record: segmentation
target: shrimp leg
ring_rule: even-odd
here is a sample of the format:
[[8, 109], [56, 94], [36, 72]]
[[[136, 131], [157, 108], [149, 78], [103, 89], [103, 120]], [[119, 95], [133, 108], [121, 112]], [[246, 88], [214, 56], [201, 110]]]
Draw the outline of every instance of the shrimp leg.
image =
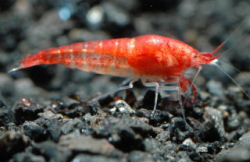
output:
[[[155, 87], [155, 97], [154, 108], [151, 114], [151, 117], [153, 117], [156, 111], [158, 96], [159, 89], [166, 91], [177, 91], [178, 98], [180, 107], [181, 107], [183, 117], [184, 121], [186, 121], [185, 116], [183, 105], [181, 97], [181, 89], [179, 84], [180, 84], [178, 80], [173, 80], [173, 81], [172, 83], [170, 79], [170, 84], [175, 83], [179, 83], [178, 84], [177, 86], [160, 86], [158, 82], [147, 83], [146, 80], [143, 79], [142, 82], [144, 86], [149, 87]], [[169, 82], [164, 83], [167, 84], [169, 83]]]
[[[132, 89], [133, 87], [133, 83], [139, 79], [137, 78], [133, 78], [129, 83], [129, 85], [127, 86], [122, 86], [117, 89], [116, 90], [107, 92], [97, 97], [92, 99], [93, 100], [88, 101], [90, 102], [88, 103], [98, 101], [100, 99], [112, 94], [116, 93], [116, 92], [128, 89]], [[125, 81], [127, 81], [126, 79]]]
[[145, 79], [142, 79], [142, 84], [147, 87], [155, 87], [155, 95], [154, 108], [151, 114], [151, 117], [153, 117], [155, 113], [157, 104], [158, 97], [159, 87], [160, 87], [158, 82], [147, 83]]

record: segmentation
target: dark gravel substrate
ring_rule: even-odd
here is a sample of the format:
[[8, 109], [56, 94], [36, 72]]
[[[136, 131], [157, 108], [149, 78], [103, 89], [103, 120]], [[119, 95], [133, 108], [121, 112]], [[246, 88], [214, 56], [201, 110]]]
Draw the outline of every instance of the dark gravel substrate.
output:
[[[42, 162], [46, 161], [101, 162], [128, 162], [201, 161], [250, 161], [250, 117], [250, 100], [227, 76], [214, 67], [205, 66], [195, 82], [198, 92], [197, 100], [193, 106], [188, 98], [185, 105], [186, 123], [183, 119], [178, 102], [161, 93], [157, 111], [154, 117], [150, 117], [154, 100], [154, 92], [143, 87], [140, 82], [135, 83], [135, 88], [115, 95], [104, 98], [99, 103], [95, 102], [88, 104], [88, 100], [105, 92], [116, 89], [122, 82], [122, 78], [93, 74], [67, 68], [61, 65], [39, 66], [8, 73], [6, 72], [16, 66], [18, 61], [25, 55], [38, 52], [39, 50], [78, 42], [123, 37], [132, 37], [145, 34], [157, 34], [172, 37], [187, 43], [201, 51], [211, 51], [233, 34], [219, 53], [227, 52], [220, 58], [230, 63], [244, 73], [239, 73], [225, 63], [223, 67], [242, 87], [249, 95], [250, 89], [250, 68], [249, 64], [250, 48], [250, 18], [249, 14], [250, 4], [248, 0], [155, 0], [66, 0], [62, 1], [38, 0], [9, 0], [0, 3], [0, 161], [8, 161], [12, 162], [31, 161]], [[195, 70], [190, 68], [187, 75], [194, 76]]]

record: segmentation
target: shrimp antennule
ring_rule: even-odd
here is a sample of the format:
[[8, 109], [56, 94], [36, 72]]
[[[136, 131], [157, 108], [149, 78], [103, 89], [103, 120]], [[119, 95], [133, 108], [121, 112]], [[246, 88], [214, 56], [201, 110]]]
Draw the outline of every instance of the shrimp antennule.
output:
[[226, 43], [224, 42], [222, 43], [212, 52], [200, 52], [201, 55], [202, 53], [202, 55], [207, 57], [210, 58], [215, 59], [221, 56], [222, 55], [214, 56], [214, 57], [212, 56], [219, 51], [217, 50], [221, 50], [219, 49]]

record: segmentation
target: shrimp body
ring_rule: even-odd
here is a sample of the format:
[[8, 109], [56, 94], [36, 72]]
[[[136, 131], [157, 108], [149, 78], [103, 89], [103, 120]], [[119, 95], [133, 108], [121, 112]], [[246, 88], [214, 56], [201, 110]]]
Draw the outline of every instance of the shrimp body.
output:
[[[221, 45], [211, 53], [207, 52], [200, 52], [188, 45], [175, 39], [156, 35], [144, 35], [133, 38], [127, 38], [113, 39], [98, 41], [83, 42], [59, 47], [42, 50], [34, 55], [25, 56], [24, 60], [20, 61], [20, 66], [12, 70], [15, 70], [43, 64], [55, 64], [60, 63], [72, 68], [76, 68], [85, 71], [118, 76], [127, 77], [140, 78], [144, 80], [150, 80], [156, 82], [159, 80], [164, 80], [165, 82], [178, 81], [182, 91], [186, 93], [186, 88], [188, 84], [192, 84], [190, 80], [184, 77], [185, 70], [190, 67], [196, 67], [201, 69], [200, 64], [209, 64], [220, 56], [213, 57], [213, 54], [218, 51], [223, 44]], [[192, 86], [194, 94], [193, 101], [195, 100], [196, 89]]]
[[197, 62], [194, 61], [194, 57], [198, 54], [197, 50], [182, 42], [171, 38], [155, 35], [146, 35], [133, 38], [125, 38], [96, 41], [77, 43], [56, 48], [52, 48], [43, 50], [34, 55], [25, 56], [24, 60], [20, 61], [20, 65], [17, 69], [25, 68], [42, 64], [55, 64], [60, 63], [72, 68], [77, 68], [86, 71], [104, 74], [108, 74], [118, 76], [132, 77], [135, 75], [139, 77], [146, 77], [150, 79], [163, 78], [178, 77], [183, 74], [186, 69], [192, 66], [196, 66]]

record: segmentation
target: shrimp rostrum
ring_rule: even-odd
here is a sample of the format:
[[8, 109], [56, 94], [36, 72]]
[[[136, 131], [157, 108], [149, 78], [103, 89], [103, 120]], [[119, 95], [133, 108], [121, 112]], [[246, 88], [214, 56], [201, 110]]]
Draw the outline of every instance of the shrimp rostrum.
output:
[[[20, 66], [12, 70], [12, 71], [37, 65], [46, 64], [55, 64], [59, 63], [72, 68], [76, 68], [84, 71], [102, 74], [106, 74], [123, 77], [129, 77], [133, 79], [128, 86], [124, 86], [112, 92], [113, 93], [117, 91], [132, 88], [134, 82], [140, 79], [145, 86], [150, 87], [155, 87], [156, 91], [153, 114], [156, 110], [158, 93], [159, 89], [167, 91], [177, 91], [178, 93], [180, 105], [183, 111], [182, 102], [180, 96], [180, 92], [187, 92], [187, 86], [190, 85], [193, 92], [193, 103], [196, 98], [196, 89], [193, 84], [188, 78], [184, 77], [185, 70], [190, 67], [194, 67], [198, 68], [197, 75], [201, 68], [201, 64], [210, 64], [217, 61], [217, 59], [221, 55], [215, 56], [213, 55], [221, 48], [222, 44], [212, 52], [200, 52], [188, 45], [180, 41], [171, 38], [155, 35], [144, 35], [133, 38], [124, 38], [85, 42], [77, 43], [56, 48], [44, 49], [34, 55], [25, 56], [23, 60], [20, 62]], [[177, 83], [177, 86], [165, 86], [169, 83]], [[93, 100], [99, 100], [99, 96]]]

